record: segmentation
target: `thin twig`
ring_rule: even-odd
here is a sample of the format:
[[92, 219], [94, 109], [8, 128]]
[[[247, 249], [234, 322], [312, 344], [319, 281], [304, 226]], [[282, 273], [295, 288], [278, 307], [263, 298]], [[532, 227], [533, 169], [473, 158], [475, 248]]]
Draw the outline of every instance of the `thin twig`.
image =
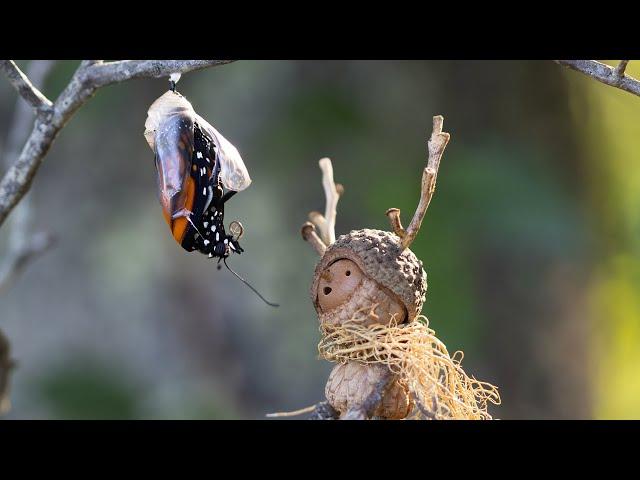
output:
[[331, 160], [328, 158], [323, 158], [319, 161], [319, 165], [322, 171], [322, 182], [326, 200], [325, 212], [324, 216], [315, 211], [310, 214], [310, 219], [316, 226], [324, 243], [328, 246], [335, 242], [335, 227], [337, 211], [337, 204], [341, 194], [343, 193], [343, 186], [334, 184], [333, 171]]
[[[318, 254], [322, 256], [326, 250], [326, 248], [335, 242], [335, 227], [337, 211], [337, 204], [340, 197], [344, 192], [344, 187], [340, 184], [334, 183], [332, 164], [330, 158], [323, 158], [319, 161], [319, 165], [322, 172], [322, 182], [326, 200], [325, 211], [324, 215], [319, 212], [315, 211], [310, 212], [308, 216], [310, 221], [304, 224], [301, 231], [303, 238], [312, 245]], [[316, 228], [320, 235], [316, 234]]]
[[557, 63], [584, 74], [604, 84], [615, 87], [640, 97], [640, 81], [624, 73], [629, 61], [624, 59], [616, 68], [594, 60], [556, 60]]
[[12, 60], [0, 60], [0, 70], [5, 74], [9, 81], [17, 91], [32, 107], [35, 111], [39, 114], [49, 111], [53, 106], [52, 102], [35, 87], [29, 79], [17, 66]]
[[[86, 61], [81, 63], [67, 86], [59, 96], [48, 113], [39, 116], [28, 139], [18, 159], [8, 170], [0, 182], [0, 227], [9, 214], [29, 189], [33, 179], [49, 149], [60, 131], [78, 109], [92, 97], [99, 88], [112, 84], [139, 78], [155, 78], [168, 76], [172, 73], [184, 73], [225, 64], [232, 61], [228, 60], [125, 60], [116, 62]], [[3, 69], [14, 86], [24, 88], [24, 84], [17, 80], [10, 61], [2, 61]], [[33, 102], [37, 96], [32, 89], [28, 89], [27, 96]]]
[[0, 331], [0, 415], [5, 414], [10, 408], [9, 385], [10, 379], [10, 374], [15, 365], [11, 358], [9, 342], [1, 330]]
[[629, 60], [621, 60], [616, 68], [615, 67], [614, 73], [617, 78], [621, 78], [625, 75], [625, 71], [627, 66], [629, 62]]
[[395, 232], [402, 240], [402, 247], [407, 248], [412, 243], [419, 231], [430, 202], [434, 194], [437, 176], [442, 155], [450, 139], [449, 133], [442, 131], [443, 123], [443, 116], [433, 116], [433, 127], [431, 137], [428, 143], [428, 160], [427, 165], [423, 172], [422, 179], [420, 200], [415, 213], [409, 225], [405, 230], [402, 226], [400, 218], [400, 210], [396, 208], [389, 209], [386, 213]]
[[327, 247], [321, 239], [316, 233], [314, 225], [309, 222], [307, 222], [302, 226], [301, 233], [304, 240], [311, 244], [315, 251], [322, 257], [325, 252]]

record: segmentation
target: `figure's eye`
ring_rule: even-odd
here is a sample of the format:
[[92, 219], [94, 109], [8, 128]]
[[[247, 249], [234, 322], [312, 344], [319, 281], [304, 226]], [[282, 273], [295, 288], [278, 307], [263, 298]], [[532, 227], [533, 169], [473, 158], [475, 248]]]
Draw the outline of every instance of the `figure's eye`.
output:
[[351, 275], [351, 271], [349, 270], [348, 269], [345, 273], [346, 276], [350, 276]]
[[323, 291], [325, 295], [329, 295], [331, 293], [332, 289], [329, 287], [325, 287], [323, 290]]

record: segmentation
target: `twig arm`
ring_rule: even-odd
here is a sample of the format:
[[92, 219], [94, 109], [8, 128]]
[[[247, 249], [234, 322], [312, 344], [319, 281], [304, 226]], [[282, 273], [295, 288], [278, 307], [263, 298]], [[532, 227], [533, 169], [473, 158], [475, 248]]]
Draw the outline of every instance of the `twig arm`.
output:
[[443, 125], [443, 116], [435, 116], [433, 119], [433, 128], [430, 140], [428, 142], [428, 160], [427, 165], [423, 172], [422, 178], [420, 199], [415, 213], [409, 225], [405, 230], [402, 226], [400, 218], [400, 210], [396, 208], [391, 208], [386, 212], [393, 230], [402, 240], [402, 244], [403, 248], [407, 248], [413, 242], [419, 231], [423, 220], [435, 190], [437, 176], [441, 159], [445, 149], [450, 139], [449, 133], [442, 131]]
[[303, 239], [309, 243], [310, 243], [319, 256], [323, 256], [326, 250], [327, 246], [316, 233], [314, 225], [310, 222], [306, 222], [302, 227], [301, 232]]
[[326, 203], [324, 216], [314, 212], [310, 215], [310, 220], [317, 226], [323, 241], [326, 245], [330, 245], [335, 242], [335, 227], [337, 212], [337, 204], [340, 197], [344, 190], [342, 186], [334, 182], [332, 162], [329, 158], [323, 158], [319, 161], [319, 165], [322, 172], [322, 183], [325, 194]]
[[344, 192], [344, 187], [340, 184], [336, 184], [334, 181], [332, 164], [330, 158], [324, 158], [319, 161], [319, 165], [322, 172], [322, 183], [326, 198], [325, 211], [324, 215], [319, 212], [315, 211], [310, 212], [308, 217], [310, 221], [305, 223], [302, 228], [302, 237], [311, 244], [321, 257], [323, 255], [327, 247], [334, 243], [336, 238], [335, 231], [335, 227], [337, 212], [337, 204], [340, 197]]

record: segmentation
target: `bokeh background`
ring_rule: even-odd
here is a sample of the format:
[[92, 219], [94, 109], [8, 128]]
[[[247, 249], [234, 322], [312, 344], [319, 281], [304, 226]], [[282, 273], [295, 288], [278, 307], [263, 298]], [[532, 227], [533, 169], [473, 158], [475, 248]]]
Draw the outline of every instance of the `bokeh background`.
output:
[[[463, 349], [466, 372], [500, 386], [503, 404], [490, 410], [499, 419], [640, 418], [640, 175], [640, 99], [598, 83], [549, 61], [241, 61], [183, 76], [178, 88], [241, 152], [255, 183], [228, 203], [225, 218], [245, 224], [244, 255], [232, 257], [231, 265], [281, 308], [268, 308], [233, 276], [198, 254], [187, 254], [172, 239], [157, 202], [153, 156], [142, 136], [147, 107], [168, 88], [165, 80], [136, 80], [102, 89], [75, 116], [59, 136], [34, 181], [31, 197], [33, 230], [48, 230], [59, 238], [56, 246], [32, 264], [0, 297], [0, 327], [10, 340], [17, 366], [12, 378], [12, 409], [4, 418], [260, 419], [268, 412], [299, 409], [321, 400], [331, 364], [317, 359], [318, 324], [307, 292], [317, 257], [298, 232], [309, 211], [325, 206], [317, 161], [325, 155], [333, 159], [336, 179], [347, 189], [338, 206], [337, 234], [361, 227], [388, 228], [385, 209], [398, 206], [407, 222], [416, 206], [433, 114], [443, 114], [452, 139], [443, 158], [435, 196], [413, 250], [424, 262], [430, 282], [424, 312], [450, 351]], [[18, 98], [8, 83], [0, 80], [0, 139], [6, 136]], [[42, 90], [55, 99], [79, 62], [58, 61]], [[0, 229], [0, 258], [6, 254], [8, 227]], [[640, 75], [640, 62], [631, 62], [627, 73]]]

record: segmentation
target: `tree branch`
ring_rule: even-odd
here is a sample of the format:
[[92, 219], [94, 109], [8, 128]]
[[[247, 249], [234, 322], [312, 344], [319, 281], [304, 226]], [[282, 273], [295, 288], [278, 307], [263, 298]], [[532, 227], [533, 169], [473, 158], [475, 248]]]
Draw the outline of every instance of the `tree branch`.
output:
[[[127, 60], [114, 62], [83, 61], [72, 77], [69, 83], [46, 114], [38, 117], [31, 133], [17, 161], [9, 168], [0, 182], [0, 227], [9, 214], [29, 189], [33, 179], [57, 135], [78, 109], [92, 97], [99, 88], [137, 78], [156, 78], [169, 75], [175, 72], [184, 73], [229, 63], [230, 60]], [[3, 70], [11, 72], [10, 61], [3, 61]], [[16, 77], [14, 71], [10, 81], [17, 87], [22, 84], [11, 79]], [[35, 95], [33, 90], [29, 89], [31, 98]]]
[[[13, 279], [25, 268], [27, 264], [46, 251], [53, 244], [53, 237], [44, 231], [31, 235], [29, 231], [31, 210], [28, 194], [17, 207], [8, 225], [9, 231], [8, 248], [0, 269], [0, 295], [11, 284]], [[16, 103], [14, 115], [8, 135], [4, 156], [4, 162], [8, 169], [19, 156], [21, 147], [24, 142], [33, 121], [31, 107], [20, 99]], [[33, 84], [42, 87], [55, 62], [50, 60], [32, 61], [27, 68], [27, 75], [31, 80]]]
[[17, 66], [12, 60], [0, 60], [0, 69], [6, 76], [11, 84], [22, 97], [26, 101], [31, 105], [38, 115], [48, 112], [53, 106], [52, 102], [45, 96], [33, 85], [29, 79]]
[[10, 409], [9, 388], [10, 374], [15, 365], [10, 356], [10, 346], [8, 341], [0, 329], [0, 415], [2, 415]]
[[624, 74], [629, 60], [622, 60], [615, 68], [600, 62], [593, 60], [556, 60], [556, 63], [582, 73], [604, 84], [615, 87], [640, 97], [640, 81], [632, 77]]

